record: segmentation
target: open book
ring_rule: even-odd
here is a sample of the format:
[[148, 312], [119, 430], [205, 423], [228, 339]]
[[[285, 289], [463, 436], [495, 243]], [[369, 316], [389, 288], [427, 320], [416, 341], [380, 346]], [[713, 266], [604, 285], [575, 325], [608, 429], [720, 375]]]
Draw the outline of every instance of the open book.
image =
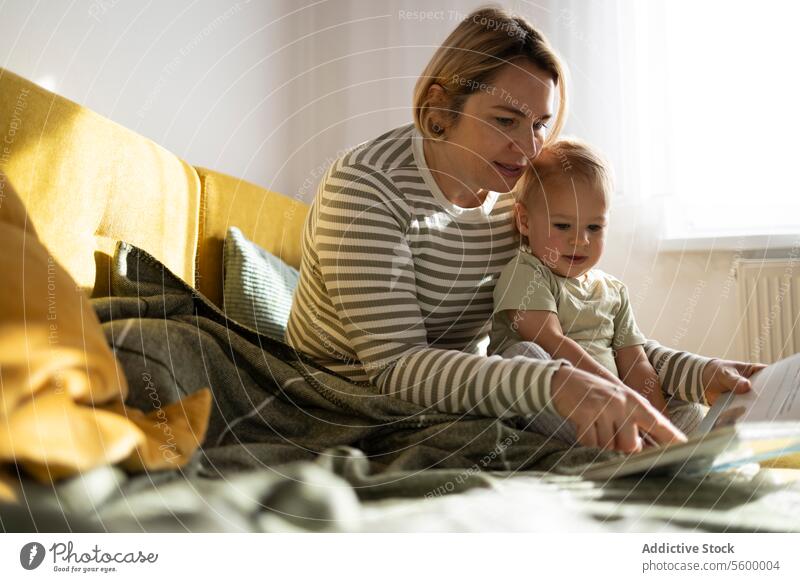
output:
[[769, 366], [751, 377], [752, 390], [744, 394], [726, 393], [719, 397], [703, 421], [686, 443], [646, 448], [640, 452], [592, 465], [587, 469], [577, 471], [587, 479], [605, 479], [658, 470], [671, 473], [698, 474], [729, 469], [736, 466], [800, 452], [800, 354], [796, 354]]

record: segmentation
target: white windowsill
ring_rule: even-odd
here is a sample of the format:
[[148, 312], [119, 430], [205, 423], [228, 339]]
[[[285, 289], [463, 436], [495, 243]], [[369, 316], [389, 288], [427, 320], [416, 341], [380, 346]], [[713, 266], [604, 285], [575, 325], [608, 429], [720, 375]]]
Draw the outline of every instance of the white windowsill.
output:
[[725, 251], [786, 250], [800, 247], [800, 233], [795, 234], [781, 234], [765, 235], [753, 234], [691, 237], [666, 237], [661, 240], [660, 247], [660, 252], [688, 252], [718, 250]]

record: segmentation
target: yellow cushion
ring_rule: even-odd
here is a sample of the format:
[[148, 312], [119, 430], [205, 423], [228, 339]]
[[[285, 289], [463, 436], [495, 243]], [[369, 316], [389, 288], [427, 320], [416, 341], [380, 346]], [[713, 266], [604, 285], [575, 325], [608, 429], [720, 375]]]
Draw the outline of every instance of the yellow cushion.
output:
[[150, 252], [188, 283], [193, 284], [200, 194], [198, 178], [193, 168], [153, 142], [79, 105], [52, 93], [6, 70], [0, 69], [0, 166], [21, 196], [44, 244], [80, 287], [97, 295], [106, 295], [109, 259], [117, 240], [125, 240]]
[[92, 405], [123, 400], [127, 392], [125, 377], [117, 367], [95, 314], [84, 295], [38, 239], [11, 184], [0, 177], [3, 198], [0, 207], [0, 269], [4, 276], [4, 297], [0, 304], [0, 427], [0, 462], [16, 461], [41, 478], [66, 474], [102, 463], [119, 461], [127, 457], [144, 439], [142, 432], [122, 416], [94, 409]]
[[[39, 479], [49, 481], [103, 464], [121, 462], [131, 470], [183, 466], [204, 438], [210, 412], [211, 396], [207, 388], [165, 408], [166, 417], [160, 418], [157, 411], [149, 415], [123, 406], [128, 388], [125, 377], [109, 347], [97, 317], [84, 294], [37, 237], [35, 229], [12, 185], [0, 171], [0, 269], [4, 283], [3, 299], [0, 304], [0, 464], [15, 462]], [[12, 493], [8, 472], [0, 465], [0, 498], [8, 498]], [[167, 459], [163, 452], [173, 434], [176, 443]], [[170, 427], [168, 434], [161, 425]]]
[[265, 189], [240, 179], [206, 169], [197, 166], [196, 170], [202, 183], [202, 202], [200, 214], [200, 242], [198, 250], [197, 275], [196, 287], [217, 305], [222, 306], [222, 248], [228, 226], [237, 226], [246, 237], [295, 268], [299, 268], [300, 260], [302, 227], [309, 208], [308, 204]]

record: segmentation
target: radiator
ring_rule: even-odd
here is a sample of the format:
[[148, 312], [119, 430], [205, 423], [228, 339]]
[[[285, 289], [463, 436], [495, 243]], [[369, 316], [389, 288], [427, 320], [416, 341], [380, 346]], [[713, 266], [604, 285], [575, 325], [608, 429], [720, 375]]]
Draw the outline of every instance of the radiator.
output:
[[780, 259], [739, 260], [736, 265], [736, 272], [739, 312], [742, 316], [740, 328], [745, 360], [755, 362], [772, 363], [790, 355], [800, 352], [800, 261], [793, 259]]

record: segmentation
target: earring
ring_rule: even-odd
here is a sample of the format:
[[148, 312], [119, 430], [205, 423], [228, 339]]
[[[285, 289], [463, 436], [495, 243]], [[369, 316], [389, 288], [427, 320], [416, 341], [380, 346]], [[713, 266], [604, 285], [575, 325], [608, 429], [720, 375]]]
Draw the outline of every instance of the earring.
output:
[[442, 133], [443, 129], [438, 123], [434, 122], [432, 125], [432, 131], [437, 135]]

